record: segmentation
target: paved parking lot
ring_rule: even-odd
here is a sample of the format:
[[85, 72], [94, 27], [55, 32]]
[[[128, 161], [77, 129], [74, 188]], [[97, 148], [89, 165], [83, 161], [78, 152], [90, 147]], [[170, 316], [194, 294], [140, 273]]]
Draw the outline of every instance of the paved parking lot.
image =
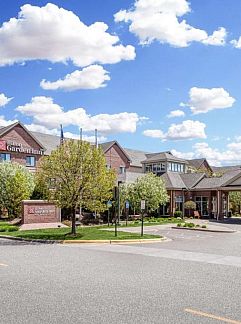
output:
[[[0, 296], [1, 300], [0, 317], [0, 323], [52, 323], [91, 323], [96, 324], [107, 323], [140, 324], [213, 323], [241, 323], [240, 293], [241, 289], [241, 233], [224, 234], [182, 231], [156, 227], [148, 228], [171, 238], [170, 242], [150, 244], [110, 245], [56, 245], [34, 244], [0, 240], [0, 267], [1, 283]], [[240, 225], [227, 225], [238, 230]]]

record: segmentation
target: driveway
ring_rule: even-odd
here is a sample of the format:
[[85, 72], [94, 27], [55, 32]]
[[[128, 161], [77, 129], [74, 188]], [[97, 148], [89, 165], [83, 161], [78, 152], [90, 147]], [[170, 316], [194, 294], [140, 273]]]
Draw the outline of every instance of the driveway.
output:
[[[173, 241], [151, 244], [111, 245], [107, 244], [65, 245], [25, 244], [27, 243], [0, 240], [0, 267], [1, 283], [0, 296], [1, 300], [0, 317], [0, 323], [13, 324], [39, 324], [46, 323], [51, 324], [80, 323], [103, 324], [191, 324], [195, 323], [202, 324], [228, 323], [241, 324], [240, 292], [241, 288], [241, 235], [239, 231], [231, 234], [209, 233], [174, 230], [167, 227], [155, 226], [144, 230], [170, 237]], [[241, 225], [229, 224], [230, 228], [239, 229]]]

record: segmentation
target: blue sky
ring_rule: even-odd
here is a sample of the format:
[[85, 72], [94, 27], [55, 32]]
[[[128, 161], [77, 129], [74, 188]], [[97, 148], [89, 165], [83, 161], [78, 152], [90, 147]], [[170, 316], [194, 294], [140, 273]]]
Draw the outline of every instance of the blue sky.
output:
[[53, 134], [59, 134], [59, 124], [63, 123], [65, 132], [69, 137], [78, 134], [78, 126], [82, 127], [87, 139], [93, 136], [94, 128], [98, 128], [100, 140], [118, 140], [123, 146], [148, 151], [172, 150], [178, 156], [193, 158], [204, 156], [213, 164], [234, 164], [241, 163], [241, 131], [240, 127], [241, 79], [241, 40], [241, 2], [237, 0], [191, 0], [140, 0], [134, 1], [126, 0], [114, 1], [110, 0], [68, 1], [17, 1], [0, 2], [0, 124], [5, 125], [15, 120], [23, 121], [31, 130], [47, 132]]

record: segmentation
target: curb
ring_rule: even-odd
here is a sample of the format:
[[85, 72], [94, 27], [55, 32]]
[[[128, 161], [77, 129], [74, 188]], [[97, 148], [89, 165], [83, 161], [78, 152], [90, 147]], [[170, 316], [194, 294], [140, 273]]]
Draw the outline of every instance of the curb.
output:
[[117, 240], [119, 239], [113, 240], [68, 240], [62, 241], [62, 244], [120, 244], [139, 243], [156, 243], [170, 240], [165, 237], [161, 237], [163, 238], [151, 239], [137, 239]]
[[147, 243], [155, 243], [167, 241], [171, 240], [165, 237], [164, 237], [153, 239], [137, 239], [117, 240], [119, 239], [113, 240], [52, 240], [32, 239], [23, 239], [25, 238], [4, 235], [0, 235], [0, 238], [7, 239], [15, 241], [19, 241], [31, 243], [55, 244], [65, 244], [63, 245], [70, 244], [118, 244]]
[[173, 229], [189, 230], [198, 231], [208, 232], [219, 233], [234, 233], [237, 231], [231, 230], [220, 230], [210, 229], [200, 228], [196, 228], [180, 227], [170, 227]]

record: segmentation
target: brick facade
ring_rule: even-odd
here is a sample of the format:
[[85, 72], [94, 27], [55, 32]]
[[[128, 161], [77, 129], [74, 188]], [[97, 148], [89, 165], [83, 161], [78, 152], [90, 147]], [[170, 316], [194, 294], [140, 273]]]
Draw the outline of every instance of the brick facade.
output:
[[[26, 165], [26, 156], [34, 156], [36, 163], [36, 168], [39, 162], [39, 161], [44, 153], [43, 148], [19, 123], [17, 125], [5, 133], [0, 137], [1, 144], [0, 153], [6, 153], [10, 154], [12, 162], [16, 162], [22, 165]], [[18, 152], [24, 148], [25, 152]], [[29, 169], [35, 169], [35, 167], [29, 167]], [[38, 152], [37, 154], [33, 152]]]
[[54, 223], [61, 222], [61, 216], [60, 209], [57, 207], [52, 203], [46, 201], [40, 200], [26, 200], [22, 202], [22, 222], [23, 224], [44, 223]]

